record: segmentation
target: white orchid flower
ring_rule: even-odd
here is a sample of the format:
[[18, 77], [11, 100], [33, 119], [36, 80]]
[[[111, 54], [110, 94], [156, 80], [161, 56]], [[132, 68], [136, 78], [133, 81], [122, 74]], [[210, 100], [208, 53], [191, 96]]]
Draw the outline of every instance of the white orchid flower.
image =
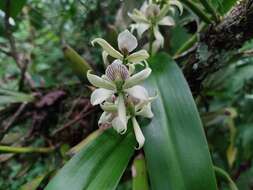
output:
[[[150, 97], [146, 89], [140, 85], [151, 74], [151, 70], [148, 66], [146, 60], [149, 56], [146, 50], [140, 50], [134, 53], [133, 51], [137, 46], [137, 40], [127, 29], [118, 35], [118, 45], [119, 51], [115, 50], [110, 44], [101, 38], [96, 38], [91, 44], [98, 43], [103, 49], [102, 57], [106, 66], [105, 74], [100, 77], [91, 73], [91, 71], [87, 71], [87, 78], [91, 84], [98, 88], [92, 92], [90, 100], [92, 105], [99, 105], [104, 111], [99, 119], [98, 123], [101, 128], [114, 128], [118, 133], [122, 134], [126, 133], [128, 120], [131, 119], [133, 126], [133, 130], [139, 145], [135, 148], [140, 149], [144, 144], [145, 138], [135, 117], [138, 116], [152, 118], [153, 114], [151, 108], [151, 101], [156, 97]], [[145, 68], [135, 74], [135, 65], [139, 64], [144, 65], [142, 62], [146, 64]], [[117, 59], [112, 62], [110, 65], [107, 58], [109, 55]]]
[[[126, 93], [131, 96], [141, 100], [148, 100], [148, 94], [146, 90], [142, 86], [138, 85], [144, 81], [151, 73], [151, 69], [147, 67], [143, 70], [131, 76], [130, 75], [128, 70], [126, 66], [122, 64], [122, 60], [115, 60], [112, 64], [107, 67], [105, 74], [101, 77], [95, 76], [97, 75], [92, 74], [88, 70], [87, 77], [91, 84], [99, 88], [92, 92], [91, 97], [91, 104], [96, 105], [100, 104], [102, 109], [107, 112], [113, 112], [117, 111], [116, 115], [110, 122], [107, 118], [108, 123], [111, 123], [114, 128], [120, 133], [125, 133], [127, 128], [126, 107], [124, 98]], [[116, 93], [118, 95], [116, 99], [117, 99], [116, 103], [113, 102]], [[105, 118], [104, 114], [101, 121]], [[101, 103], [106, 102], [103, 104]]]
[[129, 72], [126, 66], [122, 64], [122, 60], [115, 60], [112, 64], [108, 66], [105, 72], [106, 74], [101, 77], [98, 76], [90, 73], [92, 72], [90, 71], [87, 72], [87, 77], [90, 83], [96, 87], [98, 87], [98, 89], [94, 90], [92, 94], [91, 95], [91, 104], [94, 105], [98, 105], [112, 97], [115, 93], [121, 93], [126, 92], [134, 96], [140, 96], [138, 97], [144, 96], [142, 97], [147, 96], [147, 92], [146, 92], [145, 88], [138, 86], [138, 84], [142, 83], [151, 73], [151, 69], [147, 67], [141, 71], [137, 73], [130, 76]]
[[145, 50], [140, 50], [136, 52], [132, 53], [131, 52], [137, 48], [138, 44], [136, 37], [127, 30], [125, 30], [119, 34], [118, 37], [118, 45], [119, 51], [114, 49], [108, 42], [101, 38], [97, 38], [95, 39], [91, 42], [93, 46], [96, 42], [97, 43], [103, 48], [103, 59], [106, 64], [108, 63], [107, 58], [108, 54], [109, 55], [114, 58], [118, 59], [124, 62], [136, 63], [141, 62], [147, 59], [148, 59], [149, 55], [147, 51]]
[[160, 9], [159, 5], [151, 3], [151, 2], [147, 3], [146, 0], [140, 9], [141, 10], [134, 9], [133, 13], [128, 13], [129, 17], [136, 23], [131, 25], [131, 31], [136, 30], [139, 37], [141, 37], [145, 31], [149, 29], [152, 31], [155, 38], [155, 40], [153, 44], [155, 50], [159, 48], [164, 46], [164, 38], [160, 32], [159, 30], [159, 26], [162, 25], [167, 26], [171, 26], [175, 25], [175, 23], [174, 19], [170, 16], [166, 16], [169, 11], [170, 10], [174, 10], [174, 6], [178, 7], [180, 11], [181, 14], [183, 10], [183, 8], [182, 4], [179, 1], [175, 0], [170, 0]]

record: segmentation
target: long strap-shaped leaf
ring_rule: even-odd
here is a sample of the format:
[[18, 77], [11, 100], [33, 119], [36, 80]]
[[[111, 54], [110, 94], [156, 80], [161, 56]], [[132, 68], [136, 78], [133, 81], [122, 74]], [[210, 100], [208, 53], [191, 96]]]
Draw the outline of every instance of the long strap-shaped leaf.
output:
[[181, 71], [172, 59], [167, 54], [160, 54], [150, 59], [150, 63], [152, 70], [152, 75], [146, 83], [147, 88], [151, 91], [157, 90], [158, 94], [158, 98], [153, 102], [152, 107], [154, 113], [154, 117], [148, 125], [143, 128], [146, 139], [144, 147], [152, 190], [217, 190], [216, 182], [208, 147], [198, 112], [189, 88], [185, 79]]
[[134, 151], [135, 142], [136, 143], [132, 133], [122, 136], [117, 133], [111, 129], [102, 134], [87, 145], [69, 161], [51, 181], [46, 188], [46, 190], [99, 190], [105, 189], [112, 190], [116, 188], [119, 181]]

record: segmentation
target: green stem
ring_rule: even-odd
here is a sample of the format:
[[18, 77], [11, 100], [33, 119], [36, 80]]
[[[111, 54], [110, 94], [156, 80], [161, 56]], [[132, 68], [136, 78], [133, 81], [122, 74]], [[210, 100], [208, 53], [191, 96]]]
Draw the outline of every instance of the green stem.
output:
[[132, 178], [133, 176], [132, 184], [133, 190], [148, 190], [149, 188], [148, 184], [147, 169], [145, 159], [143, 155], [141, 154], [140, 154], [134, 159], [132, 167]]
[[149, 52], [150, 56], [152, 56], [153, 48], [152, 46], [154, 41], [154, 27], [152, 26], [149, 32]]
[[205, 22], [209, 24], [213, 23], [212, 22], [212, 21], [206, 13], [202, 10], [201, 9], [198, 5], [191, 0], [180, 0], [187, 6], [198, 16]]
[[212, 14], [212, 15], [215, 20], [215, 22], [219, 22], [219, 20], [220, 20], [218, 15], [216, 14], [216, 10], [215, 9], [209, 1], [210, 0], [200, 0], [200, 1], [207, 11], [211, 14]]
[[1, 152], [4, 153], [48, 153], [52, 152], [55, 148], [56, 147], [44, 147], [40, 148], [32, 147], [15, 147], [0, 145], [0, 154]]
[[188, 50], [197, 42], [199, 33], [200, 32], [207, 26], [205, 23], [201, 23], [199, 27], [199, 30], [190, 38], [178, 49], [173, 57], [174, 59], [178, 58], [181, 54]]
[[228, 173], [224, 170], [216, 166], [213, 166], [214, 170], [216, 173], [217, 174], [228, 181], [230, 189], [233, 190], [238, 190], [238, 189], [235, 183], [230, 177]]

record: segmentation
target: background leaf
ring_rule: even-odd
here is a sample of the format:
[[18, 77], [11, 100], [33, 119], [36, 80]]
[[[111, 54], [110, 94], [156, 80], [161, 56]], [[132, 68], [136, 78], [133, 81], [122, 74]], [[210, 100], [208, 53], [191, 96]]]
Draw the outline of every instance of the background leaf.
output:
[[[26, 3], [27, 0], [10, 0], [11, 5], [10, 6], [10, 11], [9, 15], [14, 18], [20, 13], [23, 7]], [[6, 9], [6, 4], [7, 0], [1, 0], [0, 3], [0, 9], [4, 11], [5, 13]]]
[[146, 84], [150, 91], [158, 91], [158, 99], [155, 100], [152, 105], [154, 117], [147, 127], [143, 127], [146, 140], [144, 147], [147, 164], [151, 185], [153, 190], [169, 189], [184, 190], [188, 189], [201, 190], [213, 190], [217, 189], [216, 182], [208, 148], [203, 129], [194, 101], [189, 88], [179, 68], [171, 58], [165, 54], [160, 54], [150, 59], [150, 64], [153, 71], [152, 75]]

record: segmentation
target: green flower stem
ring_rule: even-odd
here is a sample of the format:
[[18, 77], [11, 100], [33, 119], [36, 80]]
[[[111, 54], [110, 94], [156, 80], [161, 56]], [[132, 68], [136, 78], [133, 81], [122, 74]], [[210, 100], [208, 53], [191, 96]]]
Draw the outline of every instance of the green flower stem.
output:
[[183, 4], [184, 3], [187, 6], [198, 16], [205, 22], [208, 24], [212, 23], [212, 21], [206, 13], [202, 10], [201, 9], [198, 5], [191, 0], [181, 0]]
[[132, 183], [133, 190], [148, 190], [149, 188], [148, 183], [147, 170], [145, 160], [143, 155], [141, 154], [140, 154], [134, 159], [132, 167], [132, 174], [133, 178]]
[[209, 1], [210, 0], [200, 0], [200, 1], [207, 11], [211, 14], [212, 14], [213, 18], [214, 18], [215, 22], [219, 22], [219, 20], [220, 20], [218, 15], [216, 14], [216, 10], [215, 9]]
[[152, 26], [149, 31], [149, 52], [150, 56], [152, 56], [153, 48], [152, 46], [154, 41], [154, 27]]
[[204, 29], [205, 29], [207, 25], [205, 23], [201, 23], [199, 27], [199, 30], [189, 39], [178, 49], [173, 57], [174, 59], [178, 58], [181, 54], [188, 50], [197, 42], [198, 38], [198, 36], [199, 32], [200, 32]]
[[55, 150], [55, 147], [44, 147], [40, 148], [32, 147], [16, 147], [0, 145], [0, 153], [49, 153]]

